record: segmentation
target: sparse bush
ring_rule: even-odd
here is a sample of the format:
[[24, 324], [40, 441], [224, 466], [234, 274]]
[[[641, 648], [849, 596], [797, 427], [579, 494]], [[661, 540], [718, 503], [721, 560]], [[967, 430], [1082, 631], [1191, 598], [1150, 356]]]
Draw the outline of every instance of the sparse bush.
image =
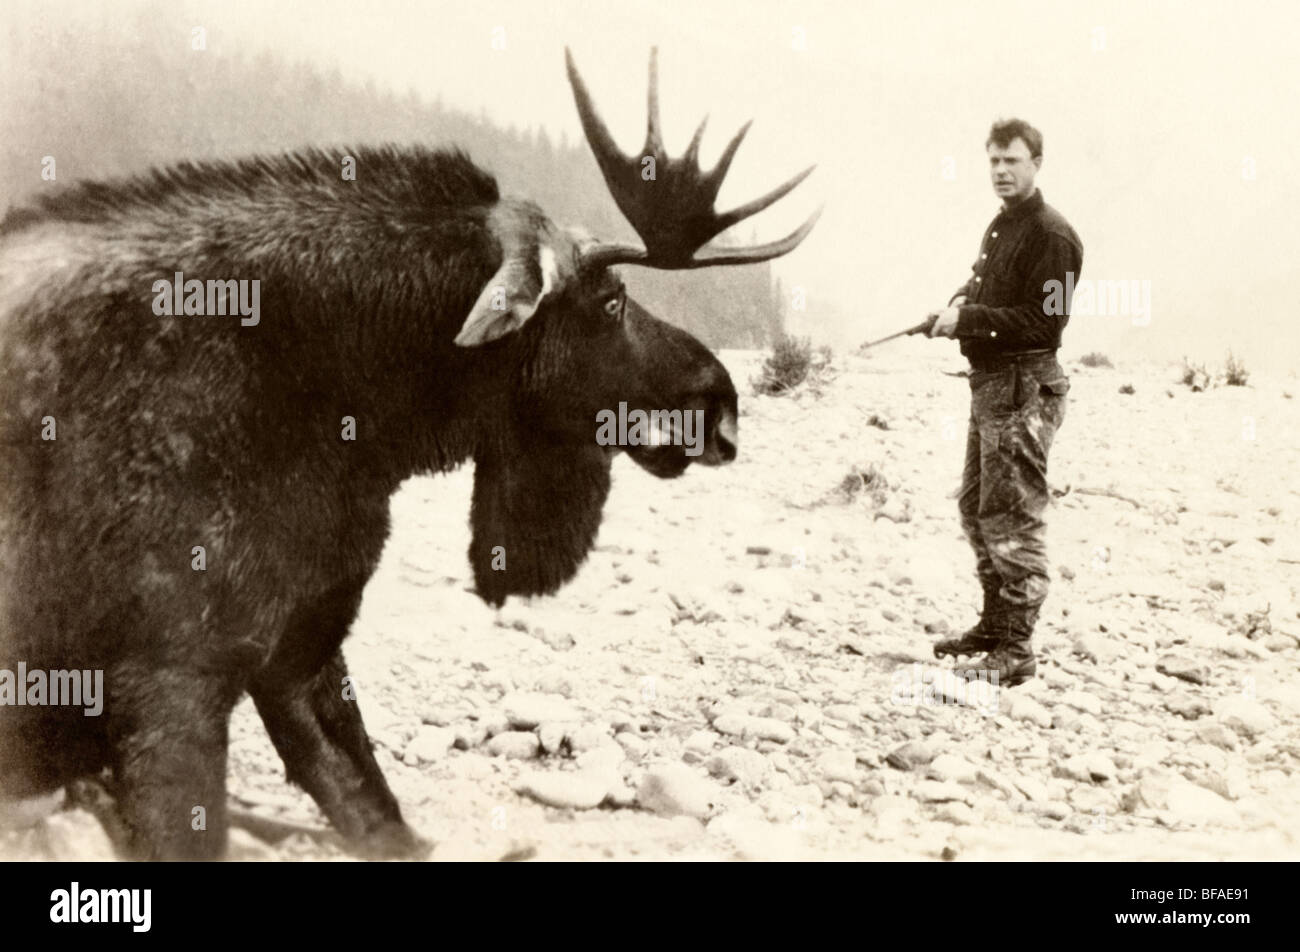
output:
[[1242, 361], [1236, 358], [1230, 350], [1225, 363], [1224, 379], [1228, 386], [1245, 386], [1249, 377], [1249, 373]]
[[854, 466], [851, 470], [841, 481], [837, 491], [848, 501], [852, 501], [864, 492], [869, 496], [874, 506], [879, 507], [885, 504], [888, 497], [890, 487], [883, 473], [873, 462], [864, 467]]
[[809, 339], [783, 334], [774, 341], [771, 355], [766, 358], [760, 376], [753, 382], [755, 393], [761, 395], [774, 395], [786, 392], [799, 385], [806, 377], [812, 361], [811, 343]]
[[1127, 395], [1131, 395], [1135, 393], [1134, 387], [1130, 384], [1126, 383], [1119, 388], [1119, 393]]
[[883, 430], [890, 430], [889, 422], [877, 414], [873, 413], [866, 420], [867, 425]]
[[1098, 352], [1091, 352], [1080, 358], [1080, 363], [1084, 366], [1092, 368], [1113, 368], [1113, 364], [1105, 354]]
[[810, 389], [819, 394], [823, 385], [830, 379], [829, 374], [833, 353], [829, 346], [823, 345], [814, 351], [809, 338], [801, 338], [790, 335], [783, 335], [774, 342], [772, 353], [766, 359], [758, 377], [751, 381], [756, 395], [782, 395], [790, 392], [806, 381]]
[[1194, 392], [1200, 392], [1209, 388], [1210, 378], [1208, 372], [1203, 364], [1193, 364], [1184, 356], [1183, 361], [1183, 370], [1181, 380], [1182, 384], [1189, 387]]

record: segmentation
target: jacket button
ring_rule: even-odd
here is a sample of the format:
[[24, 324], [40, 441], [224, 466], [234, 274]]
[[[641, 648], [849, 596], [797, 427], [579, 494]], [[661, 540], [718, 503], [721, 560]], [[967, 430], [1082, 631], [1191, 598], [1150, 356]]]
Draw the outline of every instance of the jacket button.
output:
[[998, 233], [996, 231], [992, 232], [991, 237], [995, 239], [998, 237]]
[[992, 331], [991, 330], [990, 335], [993, 339], [997, 337], [997, 333], [996, 331]]
[[978, 276], [977, 275], [975, 279], [976, 283], [980, 283], [981, 282], [981, 278]]

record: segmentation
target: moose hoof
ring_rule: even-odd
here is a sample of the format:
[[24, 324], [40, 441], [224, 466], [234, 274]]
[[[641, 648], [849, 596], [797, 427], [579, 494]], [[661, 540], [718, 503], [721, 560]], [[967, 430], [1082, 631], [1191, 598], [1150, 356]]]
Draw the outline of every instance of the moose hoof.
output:
[[405, 823], [389, 821], [384, 823], [352, 842], [351, 846], [355, 853], [363, 858], [375, 860], [420, 860], [428, 858], [435, 846], [432, 842], [419, 836]]

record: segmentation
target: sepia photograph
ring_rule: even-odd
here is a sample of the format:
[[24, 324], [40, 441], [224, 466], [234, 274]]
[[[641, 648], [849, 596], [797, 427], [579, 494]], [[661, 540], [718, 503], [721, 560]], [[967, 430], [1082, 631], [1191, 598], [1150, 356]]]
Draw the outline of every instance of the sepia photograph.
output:
[[[1300, 334], [1290, 300], [1300, 279], [1300, 123], [1295, 112], [1300, 7], [1290, 3], [766, 0], [373, 0], [10, 0], [0, 11], [0, 862], [63, 884], [24, 917], [150, 931], [147, 897], [115, 886], [110, 865], [78, 878], [58, 865], [188, 861], [298, 864], [417, 861], [1003, 864], [1146, 864], [1300, 860]], [[1099, 921], [1154, 910], [1176, 924], [1250, 923], [1246, 879], [1179, 875], [1124, 879], [1092, 909]]]

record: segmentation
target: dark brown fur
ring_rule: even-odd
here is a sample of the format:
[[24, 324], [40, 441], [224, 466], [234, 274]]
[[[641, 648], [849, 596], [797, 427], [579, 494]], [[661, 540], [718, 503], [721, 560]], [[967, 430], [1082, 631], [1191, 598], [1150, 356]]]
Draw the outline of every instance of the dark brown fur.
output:
[[[736, 393], [722, 366], [694, 339], [630, 305], [624, 321], [611, 320], [601, 306], [621, 285], [610, 271], [586, 273], [546, 301], [522, 330], [480, 347], [456, 348], [452, 339], [503, 256], [487, 214], [500, 201], [494, 181], [459, 153], [392, 149], [356, 151], [358, 180], [343, 182], [337, 155], [320, 152], [178, 168], [122, 183], [81, 185], [7, 216], [0, 226], [0, 669], [103, 668], [107, 699], [102, 717], [85, 717], [79, 708], [0, 707], [0, 795], [29, 795], [110, 765], [137, 855], [205, 858], [225, 849], [225, 738], [231, 707], [249, 691], [293, 780], [309, 791], [335, 826], [366, 850], [388, 854], [418, 847], [373, 757], [355, 702], [340, 697], [346, 670], [340, 649], [388, 534], [388, 497], [409, 475], [476, 463], [470, 556], [478, 591], [495, 605], [511, 594], [551, 593], [574, 574], [593, 542], [609, 486], [610, 449], [594, 445], [596, 411], [626, 401], [633, 407], [704, 409], [714, 443], [718, 416], [735, 413]], [[261, 280], [261, 324], [244, 328], [236, 316], [156, 316], [151, 282], [178, 271], [188, 278]], [[690, 463], [679, 446], [632, 450], [633, 458], [659, 476], [676, 476]], [[343, 416], [356, 418], [357, 440], [341, 439]], [[195, 545], [206, 548], [206, 572], [190, 568]], [[508, 571], [493, 571], [492, 551], [505, 546]], [[44, 417], [57, 420], [57, 440], [40, 439]], [[206, 810], [206, 831], [193, 830], [193, 808]]]

